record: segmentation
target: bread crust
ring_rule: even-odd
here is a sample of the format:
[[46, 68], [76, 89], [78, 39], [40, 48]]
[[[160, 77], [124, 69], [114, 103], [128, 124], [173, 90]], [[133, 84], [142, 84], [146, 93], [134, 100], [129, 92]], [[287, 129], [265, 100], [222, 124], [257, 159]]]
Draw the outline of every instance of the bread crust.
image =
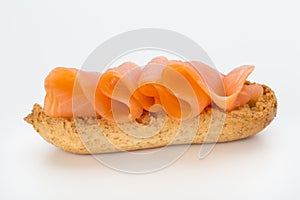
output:
[[264, 95], [254, 102], [251, 102], [232, 111], [224, 113], [223, 111], [217, 108], [208, 107], [198, 116], [190, 120], [181, 122], [167, 117], [166, 119], [159, 115], [155, 116], [151, 116], [146, 111], [141, 118], [137, 120], [140, 131], [150, 125], [157, 128], [157, 134], [151, 136], [146, 134], [142, 137], [137, 137], [128, 133], [135, 131], [136, 127], [131, 123], [125, 123], [119, 126], [115, 123], [106, 120], [102, 118], [90, 117], [64, 118], [56, 118], [48, 116], [44, 113], [42, 107], [36, 103], [33, 107], [32, 113], [23, 119], [33, 126], [36, 131], [48, 142], [68, 152], [79, 154], [91, 154], [113, 152], [134, 150], [159, 147], [177, 144], [197, 144], [217, 141], [218, 142], [227, 142], [246, 138], [255, 135], [265, 128], [275, 118], [277, 111], [277, 102], [275, 94], [268, 86], [262, 85], [264, 91]]

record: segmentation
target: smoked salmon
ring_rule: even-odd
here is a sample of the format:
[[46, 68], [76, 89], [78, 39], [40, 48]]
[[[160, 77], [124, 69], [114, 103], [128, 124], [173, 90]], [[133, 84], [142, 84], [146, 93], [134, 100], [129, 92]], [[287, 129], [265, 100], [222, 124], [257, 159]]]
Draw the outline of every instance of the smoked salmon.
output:
[[128, 121], [138, 119], [142, 114], [144, 109], [151, 112], [158, 112], [164, 110], [170, 117], [178, 119], [187, 119], [192, 118], [200, 114], [205, 108], [213, 103], [225, 111], [230, 111], [249, 102], [258, 98], [263, 95], [263, 89], [260, 85], [254, 84], [245, 84], [248, 77], [254, 70], [254, 66], [242, 66], [235, 69], [226, 75], [222, 74], [216, 70], [200, 62], [194, 61], [188, 62], [169, 60], [164, 57], [157, 57], [153, 59], [143, 68], [131, 62], [124, 63], [118, 67], [109, 69], [102, 74], [95, 72], [87, 72], [71, 68], [58, 67], [51, 71], [45, 80], [45, 86], [46, 94], [44, 104], [44, 111], [47, 115], [56, 117], [91, 116], [96, 114], [108, 120], [120, 122]]
[[[59, 117], [73, 117], [73, 114], [84, 116], [92, 116], [94, 113], [93, 108], [89, 102], [83, 94], [80, 88], [76, 86], [76, 78], [78, 74], [78, 70], [73, 68], [57, 67], [51, 71], [45, 80], [44, 85], [46, 91], [46, 95], [44, 101], [44, 111], [48, 116]], [[73, 106], [74, 102], [76, 103], [76, 106]], [[75, 87], [77, 89], [74, 93]]]

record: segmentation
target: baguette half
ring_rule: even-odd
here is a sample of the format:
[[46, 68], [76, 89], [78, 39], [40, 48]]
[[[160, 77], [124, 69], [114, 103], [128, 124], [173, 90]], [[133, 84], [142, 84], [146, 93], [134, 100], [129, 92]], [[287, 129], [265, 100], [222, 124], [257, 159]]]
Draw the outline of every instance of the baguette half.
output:
[[[264, 92], [263, 96], [256, 100], [229, 112], [225, 112], [217, 108], [208, 107], [198, 116], [190, 120], [181, 122], [177, 120], [169, 118], [164, 119], [160, 115], [152, 116], [145, 112], [141, 118], [137, 120], [141, 130], [150, 124], [159, 126], [163, 120], [163, 125], [159, 127], [157, 134], [147, 137], [135, 137], [127, 132], [135, 132], [136, 127], [130, 122], [123, 124], [121, 128], [115, 123], [106, 120], [102, 118], [90, 117], [62, 118], [55, 118], [46, 115], [40, 105], [36, 104], [33, 107], [32, 113], [25, 117], [25, 121], [32, 125], [37, 132], [48, 142], [68, 152], [79, 154], [91, 154], [134, 150], [159, 147], [177, 144], [198, 144], [206, 142], [227, 142], [246, 138], [255, 135], [265, 128], [275, 118], [277, 111], [277, 102], [275, 94], [268, 86], [262, 85]], [[215, 121], [222, 121], [222, 124], [214, 123], [211, 119], [211, 115], [213, 111]], [[212, 133], [214, 129], [218, 132], [217, 137], [213, 137], [208, 132]], [[224, 121], [220, 120], [225, 116]], [[123, 130], [127, 129], [126, 134]]]

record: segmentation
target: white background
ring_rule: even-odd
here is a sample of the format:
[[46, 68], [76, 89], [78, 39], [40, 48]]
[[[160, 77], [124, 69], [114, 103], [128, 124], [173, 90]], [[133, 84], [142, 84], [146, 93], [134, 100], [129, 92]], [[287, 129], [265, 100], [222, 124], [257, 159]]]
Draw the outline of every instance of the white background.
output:
[[[72, 1], [7, 1], [0, 0], [0, 64], [1, 68], [0, 79], [1, 98], [0, 157], [0, 199], [106, 199], [110, 198], [129, 199], [154, 199], [162, 197], [170, 199], [181, 199], [187, 197], [196, 197], [207, 199], [295, 199], [300, 198], [299, 186], [300, 168], [299, 104], [300, 100], [299, 90], [300, 22], [300, 7], [296, 1], [263, 1], [259, 0], [245, 1], [181, 1], [177, 3], [173, 1]], [[117, 34], [134, 29], [146, 27], [153, 28], [165, 28], [179, 32], [193, 39], [207, 51], [219, 70], [225, 73], [234, 67], [244, 64], [254, 64], [256, 69], [249, 79], [272, 86], [278, 96], [279, 110], [276, 120], [266, 129], [258, 135], [250, 139], [224, 144], [218, 144], [209, 156], [203, 160], [198, 159], [199, 146], [193, 146], [184, 156], [171, 166], [156, 173], [140, 175], [133, 175], [116, 172], [100, 164], [91, 156], [83, 156], [66, 153], [45, 142], [23, 119], [30, 111], [34, 102], [42, 103], [44, 95], [43, 80], [49, 71], [56, 66], [76, 67], [82, 64], [91, 51], [104, 41]]]

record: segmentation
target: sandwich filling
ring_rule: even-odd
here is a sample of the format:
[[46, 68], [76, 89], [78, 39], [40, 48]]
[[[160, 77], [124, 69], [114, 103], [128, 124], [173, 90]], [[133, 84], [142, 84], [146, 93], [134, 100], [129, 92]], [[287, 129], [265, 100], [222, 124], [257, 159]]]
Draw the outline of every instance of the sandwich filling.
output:
[[44, 111], [46, 115], [54, 117], [63, 117], [70, 118], [74, 116], [93, 116], [98, 115], [108, 120], [121, 122], [135, 120], [141, 117], [144, 110], [151, 112], [165, 112], [169, 117], [177, 119], [189, 119], [198, 115], [208, 106], [215, 105], [225, 111], [230, 111], [251, 101], [256, 100], [263, 95], [263, 88], [257, 84], [247, 84], [246, 80], [253, 71], [255, 66], [246, 65], [236, 68], [226, 75], [223, 74], [205, 64], [196, 61], [188, 62], [173, 60], [169, 60], [164, 57], [157, 57], [153, 59], [143, 68], [131, 62], [124, 63], [118, 67], [109, 69], [103, 73], [93, 72], [88, 72], [72, 68], [58, 67], [52, 70], [46, 78], [44, 84], [46, 92], [44, 103]]

